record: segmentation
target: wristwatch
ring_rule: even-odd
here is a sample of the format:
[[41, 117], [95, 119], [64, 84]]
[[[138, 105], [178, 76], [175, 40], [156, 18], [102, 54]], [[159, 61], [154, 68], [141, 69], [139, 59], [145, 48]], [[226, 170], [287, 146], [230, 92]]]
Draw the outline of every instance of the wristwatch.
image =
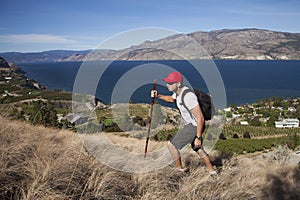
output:
[[200, 140], [202, 140], [202, 136], [197, 136], [197, 135], [194, 137]]

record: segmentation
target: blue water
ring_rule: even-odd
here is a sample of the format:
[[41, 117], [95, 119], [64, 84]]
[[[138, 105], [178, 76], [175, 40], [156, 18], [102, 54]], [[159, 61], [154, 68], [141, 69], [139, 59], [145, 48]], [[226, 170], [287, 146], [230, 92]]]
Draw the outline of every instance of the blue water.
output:
[[[238, 105], [255, 102], [257, 100], [269, 97], [281, 97], [289, 98], [294, 97], [296, 98], [300, 97], [300, 61], [252, 61], [230, 60], [216, 60], [214, 62], [220, 73], [225, 86], [227, 101], [227, 105], [235, 104]], [[194, 75], [198, 73], [190, 65], [188, 61], [114, 61], [108, 66], [106, 61], [99, 61], [89, 66], [92, 78], [93, 74], [93, 70], [105, 68], [107, 69], [102, 73], [97, 87], [96, 96], [105, 103], [110, 103], [113, 89], [124, 74], [137, 67], [141, 68], [145, 65], [151, 65], [153, 70], [149, 74], [150, 77], [152, 73], [157, 74], [157, 80], [168, 75], [160, 70], [164, 66], [168, 66], [183, 73], [185, 77], [189, 77], [189, 81], [192, 86], [207, 91], [206, 85], [204, 81], [201, 77]], [[60, 63], [43, 63], [19, 64], [26, 73], [27, 71], [27, 76], [43, 84], [49, 89], [60, 89], [72, 92], [75, 79], [82, 62], [62, 62]], [[131, 95], [131, 101], [136, 102], [148, 103], [151, 101], [149, 97], [149, 92], [152, 87], [145, 79], [145, 84], [141, 84]], [[168, 92], [163, 82], [158, 82], [158, 92], [168, 94]], [[206, 66], [207, 61], [196, 61]], [[142, 77], [131, 77], [132, 82]], [[86, 83], [89, 84], [89, 77], [86, 77]]]

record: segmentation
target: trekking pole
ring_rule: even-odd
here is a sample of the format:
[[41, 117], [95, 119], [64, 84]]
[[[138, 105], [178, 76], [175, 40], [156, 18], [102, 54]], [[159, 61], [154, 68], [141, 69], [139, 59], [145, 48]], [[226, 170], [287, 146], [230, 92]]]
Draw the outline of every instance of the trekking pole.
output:
[[[150, 117], [149, 122], [147, 135], [145, 148], [144, 157], [145, 159], [146, 157], [148, 145], [150, 135], [151, 123], [152, 119], [153, 105], [154, 107], [155, 93], [152, 98], [150, 112]], [[156, 80], [155, 81], [154, 79], [153, 90], [156, 90]]]

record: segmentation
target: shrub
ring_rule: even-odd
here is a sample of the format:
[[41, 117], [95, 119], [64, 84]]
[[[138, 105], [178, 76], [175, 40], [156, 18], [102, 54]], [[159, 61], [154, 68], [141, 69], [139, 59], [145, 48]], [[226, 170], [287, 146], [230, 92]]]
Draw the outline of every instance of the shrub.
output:
[[179, 129], [177, 128], [172, 129], [168, 130], [164, 129], [160, 131], [152, 137], [154, 140], [159, 141], [168, 141], [171, 137], [175, 136]]
[[250, 139], [251, 137], [250, 138], [250, 133], [248, 132], [246, 132], [243, 134], [243, 138], [246, 138]]
[[225, 133], [221, 133], [219, 137], [219, 139], [224, 140], [226, 140], [227, 139], [224, 134]]
[[237, 139], [239, 138], [238, 134], [234, 133], [232, 137], [232, 138]]
[[123, 132], [123, 130], [119, 127], [117, 123], [113, 122], [110, 126], [105, 127], [105, 132]]

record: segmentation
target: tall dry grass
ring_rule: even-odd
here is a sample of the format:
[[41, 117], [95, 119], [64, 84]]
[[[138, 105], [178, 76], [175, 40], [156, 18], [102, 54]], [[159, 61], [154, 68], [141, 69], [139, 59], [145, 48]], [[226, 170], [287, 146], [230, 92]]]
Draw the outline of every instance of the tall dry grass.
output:
[[11, 121], [1, 117], [0, 122], [0, 199], [103, 199], [300, 199], [300, 167], [280, 163], [270, 160], [265, 160], [247, 156], [235, 156], [228, 159], [221, 155], [213, 154], [211, 159], [220, 164], [219, 173], [217, 177], [208, 176], [207, 171], [196, 155], [192, 153], [183, 156], [184, 164], [189, 168], [189, 172], [182, 174], [174, 172], [173, 165], [152, 173], [142, 174], [135, 174], [116, 171], [100, 163], [88, 154], [78, 137], [74, 133], [30, 125], [23, 122]]

